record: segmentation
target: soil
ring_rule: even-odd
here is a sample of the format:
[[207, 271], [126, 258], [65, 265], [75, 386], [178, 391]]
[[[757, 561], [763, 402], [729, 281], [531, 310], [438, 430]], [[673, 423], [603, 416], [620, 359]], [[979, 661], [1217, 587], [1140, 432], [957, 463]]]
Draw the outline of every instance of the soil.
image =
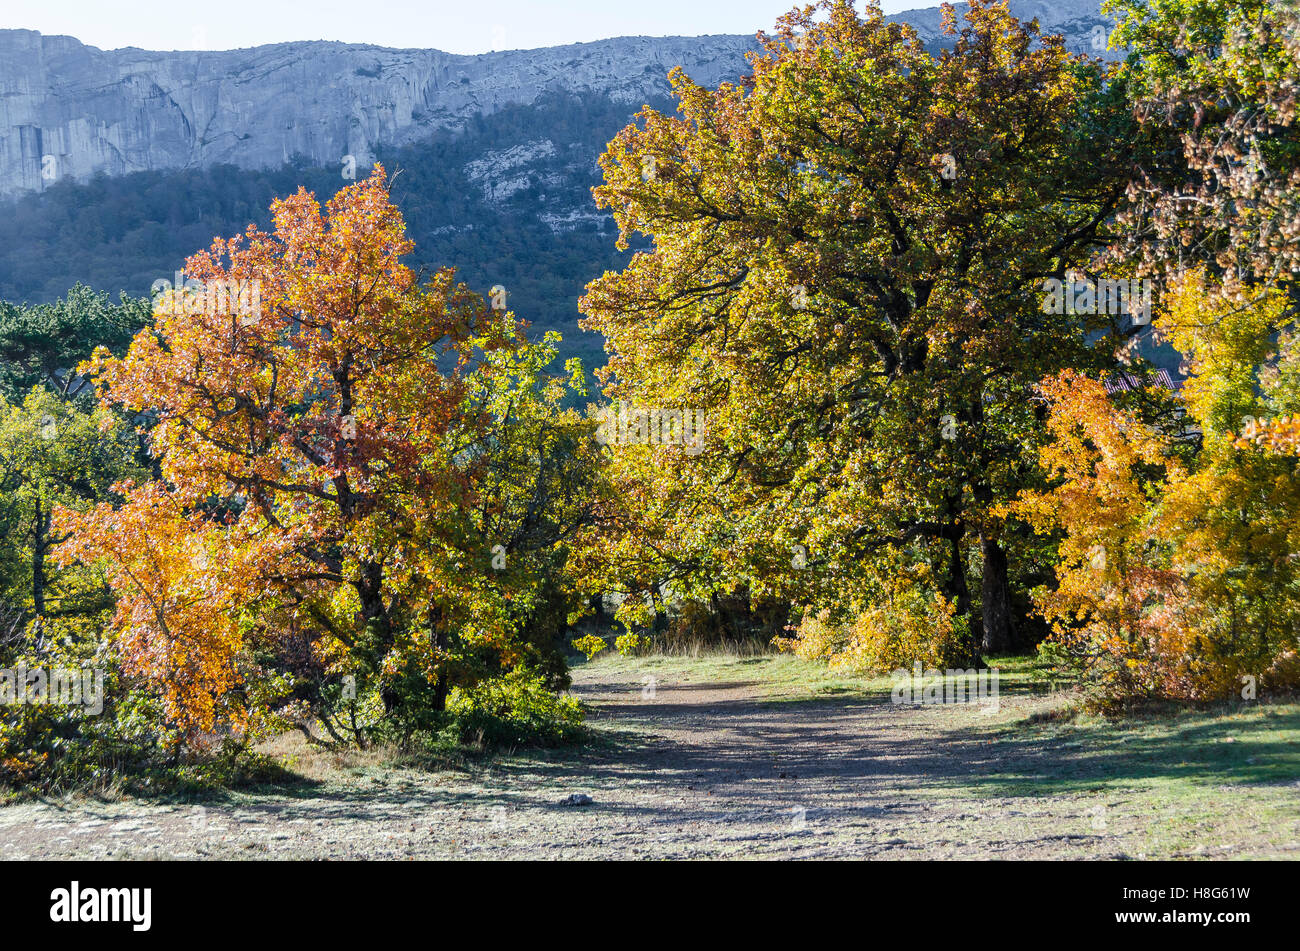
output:
[[483, 767], [435, 772], [396, 768], [342, 769], [292, 788], [239, 792], [201, 804], [71, 799], [20, 803], [0, 809], [0, 847], [5, 858], [148, 859], [152, 858], [285, 859], [881, 858], [886, 859], [1016, 858], [1295, 857], [1300, 855], [1300, 807], [1282, 823], [1247, 820], [1256, 805], [1276, 810], [1278, 788], [1249, 783], [1221, 785], [1208, 797], [1159, 800], [1143, 794], [1141, 779], [1088, 783], [1087, 746], [1061, 739], [1020, 743], [984, 726], [980, 710], [944, 711], [891, 704], [888, 695], [777, 699], [763, 682], [657, 683], [652, 692], [626, 671], [603, 671], [595, 664], [576, 675], [575, 691], [591, 704], [598, 742], [579, 749], [520, 753]]

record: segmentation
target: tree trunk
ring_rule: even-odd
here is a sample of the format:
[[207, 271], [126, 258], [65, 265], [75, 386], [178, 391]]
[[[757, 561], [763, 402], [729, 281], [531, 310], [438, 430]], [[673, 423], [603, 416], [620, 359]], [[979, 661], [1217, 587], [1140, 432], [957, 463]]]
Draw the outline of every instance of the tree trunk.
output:
[[32, 582], [34, 613], [38, 619], [45, 615], [45, 577], [44, 560], [47, 543], [50, 514], [43, 512], [39, 498], [36, 502], [34, 518], [34, 534], [32, 552]]
[[604, 599], [604, 592], [592, 596], [589, 601], [589, 607], [593, 610], [594, 622], [599, 629], [603, 629], [609, 625], [609, 616], [605, 608]]
[[[383, 598], [383, 567], [380, 562], [370, 561], [360, 566], [359, 577], [353, 584], [359, 596], [362, 621], [366, 631], [364, 639], [364, 654], [374, 669], [378, 669], [393, 640], [391, 622]], [[392, 712], [400, 701], [391, 684], [380, 684], [380, 698], [386, 712]]]
[[950, 547], [950, 562], [943, 592], [944, 596], [953, 602], [955, 614], [959, 618], [969, 618], [971, 629], [968, 633], [968, 643], [964, 646], [971, 664], [978, 663], [981, 639], [976, 626], [978, 619], [971, 617], [971, 600], [968, 582], [963, 559], [961, 542], [965, 529], [958, 523], [947, 535]]
[[980, 541], [983, 560], [982, 591], [981, 595], [983, 624], [982, 649], [984, 654], [1003, 653], [1010, 649], [1014, 641], [1014, 625], [1008, 574], [1008, 560], [1005, 552], [994, 538], [981, 533]]
[[[447, 644], [447, 635], [441, 609], [431, 604], [429, 611], [430, 639], [431, 646], [435, 651], [439, 650]], [[441, 713], [445, 711], [449, 690], [449, 681], [448, 672], [444, 669], [439, 672], [434, 688], [432, 704], [434, 710]]]

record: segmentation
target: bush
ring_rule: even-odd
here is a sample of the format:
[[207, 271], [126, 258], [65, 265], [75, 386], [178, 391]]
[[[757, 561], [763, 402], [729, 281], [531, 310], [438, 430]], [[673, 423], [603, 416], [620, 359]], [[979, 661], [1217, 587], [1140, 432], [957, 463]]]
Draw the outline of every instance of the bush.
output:
[[[252, 751], [246, 741], [214, 735], [201, 747], [190, 747], [182, 752], [174, 736], [158, 726], [164, 719], [156, 699], [126, 686], [114, 669], [104, 681], [103, 708], [98, 712], [80, 705], [13, 703], [0, 705], [0, 791], [10, 796], [59, 795], [68, 793], [111, 794], [121, 791], [143, 794], [223, 788], [251, 782], [287, 781], [291, 775], [267, 757]], [[34, 658], [27, 661], [29, 668], [57, 666], [47, 658], [39, 665]]]
[[1164, 603], [1132, 620], [1128, 629], [1109, 630], [1095, 620], [1077, 628], [1056, 632], [1040, 649], [1039, 658], [1050, 663], [1057, 674], [1074, 678], [1086, 688], [1086, 707], [1110, 714], [1146, 701], [1205, 702], [1255, 698], [1260, 695], [1286, 693], [1300, 688], [1300, 654], [1285, 645], [1256, 644], [1248, 637], [1228, 638], [1205, 633], [1206, 619], [1213, 616], [1207, 605], [1189, 600], [1179, 603], [1175, 594], [1166, 590]]
[[448, 708], [461, 741], [487, 745], [553, 745], [577, 741], [584, 735], [582, 706], [576, 698], [559, 695], [548, 689], [544, 677], [537, 673], [523, 669], [515, 669], [500, 677], [485, 681], [471, 688], [454, 690], [448, 700]]
[[649, 649], [651, 642], [648, 637], [629, 633], [617, 637], [615, 641], [615, 647], [622, 656], [632, 656], [645, 651]]
[[592, 660], [595, 656], [607, 648], [608, 645], [604, 639], [596, 635], [588, 634], [571, 642], [574, 648], [586, 655], [588, 661]]
[[849, 621], [839, 621], [827, 610], [805, 616], [792, 637], [773, 639], [778, 649], [792, 651], [803, 659], [825, 659], [833, 669], [865, 673], [884, 673], [901, 668], [910, 668], [918, 662], [928, 669], [966, 666], [970, 658], [970, 644], [966, 619], [957, 616], [952, 602], [924, 586], [903, 577], [885, 599], [862, 608]]

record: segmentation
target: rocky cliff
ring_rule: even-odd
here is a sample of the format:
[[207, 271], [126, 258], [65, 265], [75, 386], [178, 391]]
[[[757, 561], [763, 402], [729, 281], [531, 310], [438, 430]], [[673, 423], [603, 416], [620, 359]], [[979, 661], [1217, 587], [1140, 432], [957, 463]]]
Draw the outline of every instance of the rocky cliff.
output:
[[[629, 111], [667, 90], [666, 73], [677, 64], [701, 84], [712, 85], [743, 73], [745, 52], [757, 46], [751, 36], [631, 37], [560, 47], [472, 56], [326, 42], [300, 42], [221, 52], [153, 52], [130, 48], [105, 52], [65, 36], [45, 36], [29, 30], [0, 30], [0, 195], [39, 190], [60, 179], [227, 163], [251, 169], [276, 166], [298, 154], [321, 166], [353, 160], [363, 167], [377, 145], [403, 145], [511, 104], [529, 104], [549, 91], [592, 92], [629, 104]], [[1066, 36], [1071, 49], [1094, 52], [1094, 29], [1107, 23], [1097, 13], [1097, 0], [1025, 0], [1012, 3], [1012, 10]], [[899, 14], [929, 45], [943, 42], [938, 9]]]
[[151, 52], [133, 49], [102, 51], [69, 38], [24, 31], [0, 31], [0, 193], [35, 189], [63, 177], [83, 178], [101, 169], [110, 174], [226, 163], [247, 167], [271, 167], [300, 154], [319, 164], [341, 163], [349, 154], [364, 165], [376, 144], [403, 145], [479, 113], [489, 114], [508, 104], [529, 103], [547, 91], [592, 89], [636, 107], [650, 91], [666, 87], [666, 72], [679, 63], [701, 82], [715, 83], [738, 74], [752, 37], [626, 38], [549, 49], [462, 56], [431, 50], [400, 50], [326, 42], [291, 43], [225, 52]]

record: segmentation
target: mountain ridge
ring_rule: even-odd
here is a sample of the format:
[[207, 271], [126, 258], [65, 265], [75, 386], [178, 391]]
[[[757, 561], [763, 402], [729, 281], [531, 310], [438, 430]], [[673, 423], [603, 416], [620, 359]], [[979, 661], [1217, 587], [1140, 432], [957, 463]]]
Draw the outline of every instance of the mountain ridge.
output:
[[[720, 34], [692, 37], [619, 37], [555, 47], [473, 54], [317, 40], [294, 41], [223, 51], [153, 51], [132, 47], [104, 51], [71, 37], [28, 30], [0, 30], [0, 197], [41, 190], [61, 180], [84, 181], [100, 171], [110, 175], [231, 164], [246, 168], [269, 168], [301, 156], [318, 165], [368, 164], [380, 147], [412, 145], [438, 131], [459, 128], [475, 115], [490, 115], [508, 106], [526, 105], [549, 93], [590, 93], [635, 107], [668, 93], [667, 72], [678, 64], [701, 85], [711, 86], [743, 75], [745, 53], [759, 49], [755, 36]], [[1036, 15], [1046, 31], [1061, 31], [1070, 50], [1094, 53], [1091, 30], [1108, 25], [1095, 0], [1012, 0], [1012, 12], [1027, 19]], [[928, 46], [942, 44], [940, 8], [928, 8], [891, 15], [888, 20], [909, 23]]]

